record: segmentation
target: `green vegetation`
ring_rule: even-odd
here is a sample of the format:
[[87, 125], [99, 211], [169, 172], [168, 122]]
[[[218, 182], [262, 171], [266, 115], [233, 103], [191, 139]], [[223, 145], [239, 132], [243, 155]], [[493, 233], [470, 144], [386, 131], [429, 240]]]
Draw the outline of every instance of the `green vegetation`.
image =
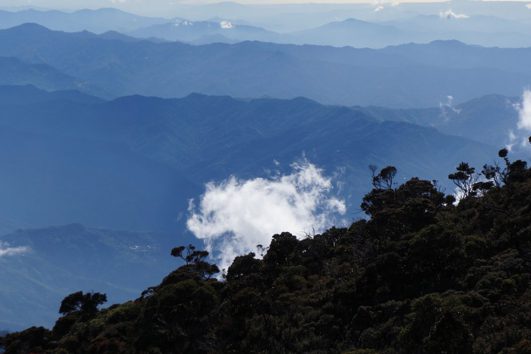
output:
[[399, 186], [394, 184], [395, 168], [389, 167], [373, 175], [374, 189], [364, 197], [362, 208], [370, 218], [353, 223], [348, 229], [331, 229], [321, 235], [299, 240], [288, 232], [274, 236], [262, 259], [258, 259], [253, 253], [236, 258], [221, 281], [212, 277], [219, 269], [205, 261], [209, 253], [190, 247], [177, 247], [170, 253], [186, 261], [184, 265], [164, 278], [160, 285], [146, 290], [139, 299], [101, 310], [97, 307], [105, 300], [104, 295], [76, 293], [66, 298], [61, 306], [62, 316], [52, 330], [33, 328], [3, 338], [7, 353], [345, 353], [353, 354], [488, 353], [520, 354], [531, 353], [531, 170], [524, 161], [509, 161], [506, 149], [500, 153], [501, 165], [485, 166], [480, 174], [463, 162], [450, 177], [462, 193], [463, 199], [456, 205], [454, 197], [443, 194], [433, 182], [414, 178]]

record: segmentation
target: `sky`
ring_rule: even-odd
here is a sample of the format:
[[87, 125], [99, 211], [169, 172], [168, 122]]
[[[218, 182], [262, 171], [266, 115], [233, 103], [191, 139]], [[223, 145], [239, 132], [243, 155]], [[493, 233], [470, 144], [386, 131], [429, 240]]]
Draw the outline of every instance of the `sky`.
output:
[[[218, 3], [222, 1], [214, 0], [131, 0], [0, 0], [0, 6], [31, 6], [56, 7], [103, 6], [108, 5], [108, 6], [128, 4], [137, 4], [142, 3], [149, 7], [153, 4], [195, 4]], [[239, 0], [234, 2], [245, 4], [266, 4], [307, 3], [337, 4], [338, 3], [370, 3], [375, 2], [370, 0], [319, 0], [315, 1], [303, 0]], [[409, 0], [406, 2], [428, 2], [433, 0]]]
[[[266, 18], [271, 19], [271, 15], [274, 17], [282, 12], [286, 15], [296, 14], [300, 17], [310, 13], [315, 17], [324, 16], [331, 10], [327, 5], [345, 6], [345, 4], [375, 4], [390, 3], [397, 4], [399, 0], [321, 0], [313, 1], [313, 6], [300, 6], [300, 4], [308, 4], [308, 0], [241, 0], [229, 3], [225, 2], [223, 7], [205, 7], [193, 5], [217, 4], [221, 1], [205, 0], [0, 0], [0, 9], [9, 10], [18, 10], [27, 8], [46, 9], [53, 9], [67, 11], [72, 11], [82, 9], [93, 9], [114, 7], [128, 12], [146, 16], [167, 17], [181, 17], [194, 20], [214, 17], [218, 16], [249, 20], [255, 22], [257, 18]], [[293, 4], [298, 8], [287, 7], [282, 9], [271, 7], [263, 13], [253, 8], [244, 8], [238, 4], [255, 5], [269, 4], [274, 5]], [[439, 2], [439, 0], [405, 0], [409, 2]], [[278, 17], [277, 21], [285, 21]], [[324, 10], [322, 6], [327, 6]]]
[[[375, 5], [409, 3], [447, 3], [452, 5], [463, 4], [470, 4], [488, 1], [507, 2], [530, 2], [531, 0], [458, 0], [243, 0], [231, 1], [209, 0], [0, 0], [0, 9], [14, 10], [28, 7], [42, 9], [75, 10], [87, 8], [92, 9], [114, 7], [126, 11], [147, 15], [157, 15], [162, 17], [166, 17], [175, 15], [172, 11], [177, 11], [184, 6], [226, 3], [233, 4], [224, 7], [236, 10], [239, 4], [254, 5], [258, 5], [268, 4], [273, 5], [292, 4], [296, 5], [305, 4], [313, 4], [313, 11], [321, 5], [348, 4], [368, 4]], [[304, 9], [312, 8], [312, 6], [308, 6]], [[191, 6], [198, 8], [199, 6]], [[297, 10], [301, 10], [300, 6]]]
[[[221, 1], [215, 0], [0, 0], [0, 7], [4, 8], [11, 7], [33, 7], [63, 9], [96, 8], [107, 7], [116, 7], [124, 9], [134, 9], [138, 10], [145, 6], [145, 10], [150, 12], [157, 8], [166, 8], [172, 5], [198, 5], [205, 4], [218, 3]], [[310, 0], [238, 0], [237, 3], [246, 4], [304, 4], [308, 3], [331, 4], [347, 4], [385, 2], [395, 2], [397, 1], [373, 0], [320, 0], [314, 1]], [[440, 0], [406, 0], [400, 2], [445, 2]]]

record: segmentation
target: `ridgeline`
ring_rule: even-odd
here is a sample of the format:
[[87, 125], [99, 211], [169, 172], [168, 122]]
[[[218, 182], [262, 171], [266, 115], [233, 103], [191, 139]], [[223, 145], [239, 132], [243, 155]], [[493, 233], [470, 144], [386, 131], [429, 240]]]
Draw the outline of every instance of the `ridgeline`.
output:
[[506, 149], [500, 151], [500, 163], [485, 167], [478, 173], [464, 162], [449, 177], [460, 191], [460, 201], [441, 192], [434, 182], [414, 178], [399, 186], [394, 184], [395, 168], [388, 167], [373, 175], [374, 189], [364, 197], [362, 208], [370, 217], [343, 229], [333, 228], [322, 234], [300, 240], [288, 233], [275, 235], [269, 247], [260, 249], [263, 259], [252, 253], [236, 258], [221, 281], [213, 276], [220, 270], [207, 262], [208, 254], [191, 246], [174, 248], [171, 254], [184, 260], [185, 264], [164, 278], [160, 285], [147, 289], [137, 300], [100, 310], [106, 295], [97, 293], [75, 293], [68, 296], [60, 306], [61, 316], [52, 330], [33, 328], [6, 336], [1, 340], [7, 353], [346, 353], [350, 354], [491, 353], [520, 354], [531, 353], [531, 171], [523, 160], [510, 161]]

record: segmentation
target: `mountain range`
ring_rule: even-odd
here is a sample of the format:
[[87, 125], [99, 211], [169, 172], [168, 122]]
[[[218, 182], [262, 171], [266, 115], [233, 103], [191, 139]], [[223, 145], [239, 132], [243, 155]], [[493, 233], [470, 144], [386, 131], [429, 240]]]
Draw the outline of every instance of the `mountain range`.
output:
[[409, 43], [427, 43], [437, 40], [458, 40], [468, 44], [488, 46], [511, 47], [531, 47], [531, 41], [527, 35], [531, 28], [526, 22], [513, 21], [492, 16], [469, 16], [448, 10], [435, 15], [421, 15], [401, 20], [392, 20], [381, 22], [370, 22], [353, 18], [329, 23], [319, 27], [298, 32], [287, 34], [285, 43], [311, 44], [376, 48]]
[[[267, 170], [287, 172], [291, 163], [304, 157], [335, 177], [334, 182], [350, 186], [338, 190], [339, 196], [347, 200], [349, 220], [359, 218], [359, 201], [370, 187], [370, 164], [381, 166], [392, 164], [399, 167], [399, 180], [420, 175], [439, 181], [440, 188], [453, 191], [446, 179], [447, 175], [463, 158], [477, 166], [489, 161], [498, 146], [487, 145], [474, 138], [474, 127], [479, 119], [495, 121], [510, 98], [491, 96], [459, 105], [461, 112], [450, 120], [461, 119], [469, 124], [444, 127], [440, 109], [410, 110], [393, 110], [388, 108], [327, 106], [304, 98], [289, 100], [265, 99], [236, 99], [225, 96], [208, 96], [195, 94], [179, 99], [133, 96], [107, 100], [74, 91], [47, 92], [31, 86], [0, 86], [0, 161], [3, 167], [0, 171], [0, 213], [3, 233], [8, 235], [0, 238], [3, 247], [27, 247], [31, 253], [0, 258], [5, 274], [5, 283], [14, 285], [2, 295], [9, 305], [1, 309], [4, 328], [51, 323], [59, 297], [76, 288], [105, 290], [112, 299], [123, 299], [154, 281], [168, 268], [164, 260], [173, 245], [197, 242], [185, 227], [189, 199], [199, 197], [206, 182], [224, 180], [233, 174], [243, 179], [269, 175]], [[120, 266], [113, 274], [98, 272], [98, 251], [107, 249], [104, 263], [121, 256]], [[150, 263], [136, 283], [122, 283], [116, 280], [140, 266]], [[148, 253], [148, 260], [136, 256], [137, 249], [128, 247], [157, 244], [157, 253]], [[76, 263], [77, 256], [68, 256], [69, 249], [86, 250], [84, 257], [94, 259]], [[54, 255], [54, 241], [69, 246], [61, 249], [66, 259]], [[92, 227], [70, 226], [49, 229], [48, 225], [67, 225], [74, 222]], [[432, 126], [453, 133], [461, 131], [462, 138], [441, 133]], [[27, 317], [17, 317], [21, 306], [26, 306]], [[501, 125], [485, 126], [495, 132]], [[104, 265], [110, 270], [115, 269], [116, 263]], [[146, 230], [151, 231], [159, 236], [146, 236]], [[54, 285], [53, 278], [61, 282], [61, 287]], [[107, 230], [131, 230], [124, 233]], [[117, 244], [113, 235], [122, 239]], [[506, 128], [514, 122], [506, 120]], [[479, 107], [490, 109], [482, 112]]]
[[513, 49], [490, 48], [466, 45], [456, 41], [439, 41], [428, 44], [413, 44], [390, 47], [381, 50], [285, 45], [257, 42], [244, 42], [236, 44], [215, 44], [195, 46], [181, 43], [158, 43], [150, 41], [130, 41], [105, 37], [86, 32], [70, 33], [51, 31], [41, 26], [29, 24], [0, 32], [0, 56], [16, 58], [30, 64], [45, 64], [91, 87], [89, 93], [100, 92], [105, 98], [136, 94], [164, 97], [181, 97], [196, 92], [212, 95], [229, 95], [235, 97], [259, 97], [292, 98], [303, 96], [323, 103], [347, 105], [386, 105], [392, 107], [412, 108], [436, 106], [450, 95], [462, 101], [493, 93], [516, 97], [531, 81], [531, 70], [527, 64], [531, 59], [531, 48]]
[[[406, 176], [425, 174], [440, 179], [457, 161], [457, 155], [479, 162], [488, 153], [486, 145], [466, 139], [444, 135], [433, 129], [400, 121], [380, 120], [385, 114], [375, 114], [369, 109], [322, 105], [307, 99], [282, 100], [266, 99], [242, 100], [224, 96], [212, 97], [194, 94], [182, 99], [167, 99], [133, 96], [107, 101], [69, 91], [47, 93], [30, 86], [0, 88], [0, 100], [4, 170], [2, 188], [12, 202], [1, 207], [3, 215], [22, 222], [20, 226], [39, 226], [77, 221], [93, 226], [132, 230], [170, 230], [178, 227], [177, 216], [180, 210], [185, 212], [188, 199], [199, 194], [204, 182], [227, 178], [231, 173], [246, 178], [262, 174], [265, 168], [273, 168], [273, 160], [279, 161], [286, 168], [303, 155], [331, 172], [337, 168], [348, 167], [347, 179], [356, 179], [358, 188], [349, 192], [356, 204], [369, 185], [367, 165], [388, 163], [400, 166]], [[445, 163], [429, 160], [428, 155], [437, 157], [440, 153], [438, 145], [453, 145], [445, 149]], [[103, 199], [113, 200], [116, 205], [108, 204], [97, 207]], [[324, 145], [319, 142], [325, 137], [336, 137]], [[76, 200], [83, 203], [83, 208], [71, 207]], [[54, 180], [61, 177], [67, 184], [57, 185]], [[54, 208], [41, 208], [48, 201], [53, 202]], [[31, 196], [37, 202], [30, 205], [24, 204]], [[425, 136], [422, 141], [412, 136]], [[13, 200], [21, 200], [20, 204], [13, 204]], [[433, 117], [437, 119], [439, 112], [434, 112]]]
[[161, 18], [149, 17], [136, 15], [113, 8], [104, 8], [95, 10], [86, 9], [69, 12], [54, 10], [40, 10], [30, 9], [18, 11], [0, 11], [0, 28], [8, 28], [20, 25], [26, 23], [37, 23], [52, 29], [70, 32], [84, 31], [84, 30], [98, 33], [102, 33], [110, 31], [127, 32], [132, 31], [141, 27], [145, 27], [166, 22], [168, 19]]
[[510, 132], [516, 132], [519, 119], [519, 114], [517, 108], [520, 104], [520, 98], [508, 97], [497, 95], [488, 95], [455, 105], [452, 100], [437, 107], [421, 109], [393, 109], [378, 107], [359, 107], [366, 113], [378, 119], [407, 122], [423, 126], [433, 127], [446, 134], [463, 137], [486, 144], [494, 144], [498, 146], [504, 146], [510, 143]]
[[[307, 44], [377, 48], [413, 42], [426, 43], [436, 40], [459, 40], [469, 44], [506, 47], [526, 47], [531, 46], [528, 34], [531, 29], [528, 18], [516, 16], [513, 7], [510, 18], [501, 13], [484, 12], [464, 6], [423, 8], [404, 13], [395, 8], [375, 7], [364, 5], [346, 7], [343, 13], [339, 12], [334, 16], [326, 16], [316, 21], [311, 18], [316, 13], [307, 13], [307, 24], [290, 28], [279, 27], [274, 18], [264, 22], [254, 18], [245, 21], [246, 16], [237, 16], [239, 7], [219, 12], [214, 15], [198, 14], [183, 9], [176, 18], [141, 16], [111, 8], [105, 8], [93, 10], [86, 9], [69, 12], [37, 10], [33, 9], [16, 11], [0, 11], [0, 28], [4, 29], [28, 23], [36, 23], [51, 29], [72, 32], [85, 30], [102, 34], [109, 31], [120, 32], [134, 37], [183, 42], [197, 44], [220, 43], [234, 43], [250, 40], [290, 44]], [[286, 22], [296, 23], [303, 18], [296, 11], [284, 15], [293, 17]], [[207, 6], [199, 6], [202, 10], [207, 10]], [[374, 11], [380, 13], [376, 17]]]
[[277, 42], [281, 41], [282, 35], [258, 27], [247, 25], [243, 25], [226, 20], [210, 21], [191, 21], [180, 19], [176, 19], [171, 22], [144, 27], [128, 33], [130, 36], [141, 38], [158, 38], [170, 41], [176, 41], [197, 44], [220, 43], [235, 43], [243, 41], [256, 41]]

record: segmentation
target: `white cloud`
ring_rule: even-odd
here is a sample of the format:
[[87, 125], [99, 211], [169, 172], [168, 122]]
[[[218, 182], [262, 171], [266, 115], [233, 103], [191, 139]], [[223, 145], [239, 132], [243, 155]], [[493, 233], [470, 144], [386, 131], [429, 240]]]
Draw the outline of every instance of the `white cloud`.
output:
[[522, 130], [531, 131], [531, 90], [525, 90], [522, 97], [522, 102], [518, 108], [519, 115], [518, 128]]
[[268, 246], [273, 235], [281, 232], [288, 231], [300, 237], [315, 232], [320, 232], [333, 224], [338, 216], [346, 214], [345, 202], [330, 195], [333, 189], [332, 180], [324, 176], [322, 170], [307, 162], [292, 165], [293, 170], [291, 174], [267, 179], [261, 178], [242, 180], [232, 177], [222, 183], [210, 183], [206, 185], [206, 192], [201, 198], [197, 208], [191, 201], [190, 214], [187, 224], [188, 228], [198, 238], [204, 241], [207, 248], [219, 262], [222, 269], [227, 269], [235, 257], [256, 250], [256, 245]]
[[11, 256], [23, 254], [29, 252], [29, 248], [27, 247], [9, 247], [9, 245], [5, 243], [1, 242], [0, 243], [0, 257]]
[[529, 137], [531, 130], [531, 90], [527, 89], [523, 92], [521, 101], [517, 103], [512, 103], [512, 107], [518, 112], [518, 121], [515, 128], [508, 131], [508, 142], [506, 147], [509, 151], [520, 150], [524, 149], [529, 151], [531, 147], [529, 143]]
[[505, 147], [508, 151], [512, 151], [513, 149], [513, 147], [518, 139], [518, 137], [512, 129], [510, 129], [508, 134], [508, 138], [509, 140]]
[[452, 95], [448, 95], [446, 99], [448, 100], [445, 103], [441, 102], [439, 104], [441, 117], [443, 117], [445, 121], [449, 121], [451, 113], [457, 114], [458, 116], [461, 112], [461, 109], [456, 108], [454, 104], [454, 98]]
[[224, 20], [220, 22], [220, 28], [223, 29], [233, 29], [235, 27], [232, 22]]
[[450, 10], [444, 11], [439, 13], [440, 18], [445, 19], [451, 20], [452, 19], [465, 19], [469, 18], [469, 16], [465, 14], [461, 14], [455, 13], [452, 9], [448, 9]]
[[190, 21], [184, 20], [175, 20], [174, 25], [176, 27], [184, 26], [185, 27], [193, 26], [194, 24], [195, 23]]

